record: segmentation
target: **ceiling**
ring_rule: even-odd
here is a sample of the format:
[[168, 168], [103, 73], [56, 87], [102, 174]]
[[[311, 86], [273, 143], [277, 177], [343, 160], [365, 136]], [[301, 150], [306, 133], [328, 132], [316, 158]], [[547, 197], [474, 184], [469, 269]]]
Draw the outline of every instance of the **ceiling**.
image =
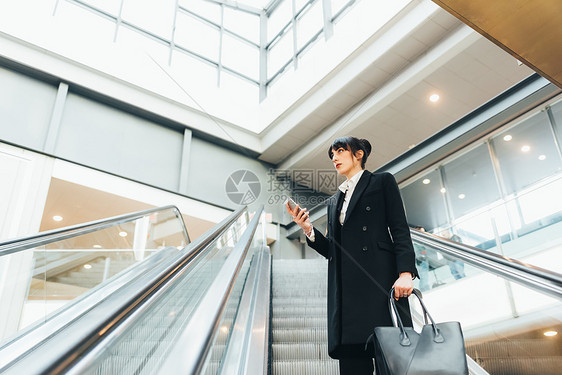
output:
[[[40, 227], [40, 232], [74, 225], [153, 208], [152, 205], [70, 182], [52, 177]], [[215, 225], [215, 223], [183, 214], [182, 216], [188, 231], [191, 241]], [[105, 237], [102, 232], [101, 240], [107, 242], [101, 245], [105, 248], [119, 248], [127, 239], [117, 237], [117, 244], [114, 236], [106, 235]], [[60, 216], [64, 219], [58, 222], [53, 220], [54, 215]], [[175, 234], [167, 237], [168, 243], [174, 240]]]
[[[332, 165], [327, 156], [327, 149], [335, 137], [346, 135], [352, 135], [370, 140], [373, 150], [366, 167], [371, 171], [380, 167], [469, 113], [530, 75], [535, 73], [506, 52], [472, 30], [441, 8], [438, 8], [406, 37], [399, 41], [387, 52], [348, 80], [347, 84], [293, 125], [261, 154], [260, 159], [275, 164], [281, 169], [331, 169]], [[291, 110], [296, 111], [306, 104], [306, 99], [294, 105]], [[435, 103], [428, 101], [431, 94], [438, 94], [441, 98]], [[358, 57], [354, 55], [350, 57], [350, 62]], [[324, 87], [316, 84], [318, 91]], [[326, 194], [334, 192], [323, 190]]]

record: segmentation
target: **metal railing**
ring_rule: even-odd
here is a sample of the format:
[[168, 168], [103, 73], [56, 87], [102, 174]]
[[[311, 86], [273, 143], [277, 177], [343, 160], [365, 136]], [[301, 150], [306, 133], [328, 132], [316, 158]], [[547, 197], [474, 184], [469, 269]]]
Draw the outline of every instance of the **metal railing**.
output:
[[[71, 368], [80, 360], [95, 352], [95, 346], [113, 333], [118, 331], [122, 323], [148, 306], [155, 296], [164, 292], [178, 274], [200, 255], [207, 246], [232, 225], [247, 209], [243, 207], [233, 213], [221, 222], [191, 243], [181, 252], [177, 251], [167, 257], [165, 261], [160, 261], [151, 268], [142, 267], [135, 272], [129, 272], [127, 278], [120, 283], [121, 287], [109, 295], [100, 290], [103, 295], [95, 306], [79, 304], [63, 311], [61, 316], [65, 318], [49, 321], [37, 328], [28, 338], [0, 348], [0, 372], [10, 374], [60, 373]], [[162, 208], [122, 216], [48, 232], [22, 239], [27, 244], [46, 243], [43, 235], [54, 241], [69, 237], [71, 231], [76, 236], [114, 224], [119, 220], [130, 221]], [[13, 240], [3, 244], [14, 249], [19, 248], [18, 240]], [[176, 208], [171, 205], [165, 208]]]
[[413, 229], [411, 229], [412, 239], [422, 244], [430, 247], [455, 258], [491, 273], [520, 284], [547, 295], [562, 299], [562, 275], [555, 272], [503, 256], [460, 243], [449, 240], [435, 235]]
[[166, 210], [173, 210], [183, 226], [184, 234], [189, 242], [190, 241], [184, 221], [178, 208], [173, 205], [169, 205], [160, 207], [136, 212], [76, 225], [38, 233], [34, 235], [8, 240], [0, 243], [0, 257], [40, 246], [94, 232], [107, 228], [139, 219], [153, 213], [160, 212]]

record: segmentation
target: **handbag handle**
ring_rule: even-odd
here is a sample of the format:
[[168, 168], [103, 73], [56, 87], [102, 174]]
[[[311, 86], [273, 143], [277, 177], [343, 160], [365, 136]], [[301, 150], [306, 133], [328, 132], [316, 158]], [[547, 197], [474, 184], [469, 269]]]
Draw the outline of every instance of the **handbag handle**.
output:
[[[400, 328], [400, 344], [403, 346], [407, 346], [411, 345], [410, 340], [405, 330], [396, 305], [394, 298], [394, 288], [391, 288], [389, 295], [389, 311], [392, 317], [393, 311], [396, 317], [396, 321], [393, 321], [394, 326]], [[422, 308], [425, 319], [427, 323], [427, 316], [430, 319], [434, 334], [434, 342], [439, 343], [444, 342], [444, 339], [436, 325], [435, 321], [429, 313], [425, 305], [421, 296], [421, 292], [417, 289], [413, 289], [413, 293], [418, 299]]]

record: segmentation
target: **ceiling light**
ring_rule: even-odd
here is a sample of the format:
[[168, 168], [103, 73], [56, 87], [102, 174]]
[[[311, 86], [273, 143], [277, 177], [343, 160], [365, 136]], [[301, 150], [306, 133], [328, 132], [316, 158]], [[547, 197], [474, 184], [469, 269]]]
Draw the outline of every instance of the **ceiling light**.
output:
[[228, 328], [227, 326], [223, 326], [222, 325], [221, 330], [223, 333], [227, 333], [228, 332]]
[[558, 332], [556, 331], [547, 331], [543, 333], [545, 334], [543, 335], [550, 337], [557, 335]]
[[440, 192], [444, 194], [445, 192], [446, 194], [446, 189], [445, 188], [441, 188], [440, 191]]
[[432, 94], [429, 98], [430, 101], [435, 103], [436, 102], [438, 101], [440, 97], [439, 96], [438, 94]]
[[408, 147], [408, 149], [412, 149], [417, 145], [414, 144], [410, 144]]
[[538, 159], [542, 161], [546, 159], [546, 155], [542, 154], [543, 155], [539, 155]]
[[124, 237], [125, 237], [129, 234], [126, 233], [128, 232], [123, 231], [119, 232], [119, 236]]
[[510, 135], [505, 135], [503, 138], [504, 141], [510, 141], [512, 140], [512, 136]]
[[90, 269], [93, 267], [89, 264], [84, 264], [84, 266], [82, 266], [86, 269]]
[[458, 195], [458, 198], [462, 200], [463, 199], [467, 196], [466, 195], [461, 193], [461, 194]]
[[94, 244], [96, 245], [93, 245], [93, 248], [99, 249], [103, 247], [102, 246], [98, 244]]
[[53, 220], [59, 222], [63, 220], [63, 217], [58, 215], [56, 215], [52, 217]]
[[522, 152], [528, 152], [530, 150], [530, 146], [526, 145], [524, 145], [521, 149]]
[[427, 178], [423, 180], [422, 183], [427, 185], [428, 184], [431, 182], [429, 178], [428, 180]]

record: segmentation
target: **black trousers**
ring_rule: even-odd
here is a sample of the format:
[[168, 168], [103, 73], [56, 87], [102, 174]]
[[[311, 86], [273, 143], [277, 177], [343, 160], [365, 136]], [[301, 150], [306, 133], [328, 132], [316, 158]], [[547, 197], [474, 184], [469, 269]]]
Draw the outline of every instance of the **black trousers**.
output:
[[375, 337], [375, 344], [374, 367], [372, 358], [344, 358], [339, 360], [340, 375], [373, 375], [374, 368], [376, 368], [376, 375], [390, 375], [390, 372], [383, 358], [380, 346]]

